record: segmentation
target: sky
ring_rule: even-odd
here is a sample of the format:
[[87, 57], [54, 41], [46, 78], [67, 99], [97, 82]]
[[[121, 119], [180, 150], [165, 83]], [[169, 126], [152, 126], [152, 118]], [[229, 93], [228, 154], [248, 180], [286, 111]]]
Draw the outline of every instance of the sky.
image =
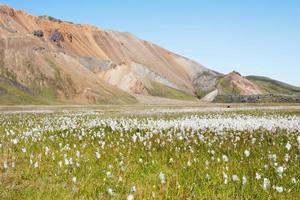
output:
[[74, 1], [54, 0], [50, 1], [32, 0], [28, 1], [18, 0], [0, 0], [0, 3], [7, 4], [15, 8], [24, 10], [34, 15], [49, 15], [67, 21], [95, 25], [102, 28], [133, 33], [140, 38], [150, 41], [174, 52], [192, 59], [214, 70], [224, 73], [228, 73], [234, 70], [239, 72], [243, 75], [263, 75], [295, 85], [300, 87], [300, 0], [294, 0], [196, 0], [96, 0]]

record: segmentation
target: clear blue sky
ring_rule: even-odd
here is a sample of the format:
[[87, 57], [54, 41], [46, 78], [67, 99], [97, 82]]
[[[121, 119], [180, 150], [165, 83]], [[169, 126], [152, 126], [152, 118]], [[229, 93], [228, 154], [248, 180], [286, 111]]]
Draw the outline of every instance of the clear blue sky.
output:
[[131, 32], [141, 38], [148, 40], [187, 57], [191, 58], [208, 67], [223, 73], [227, 73], [233, 70], [238, 71], [244, 75], [264, 75], [296, 85], [300, 87], [300, 0], [208, 0], [204, 1], [198, 0], [98, 0], [73, 1], [55, 0], [50, 1], [32, 0], [28, 1], [18, 0], [4, 0], [0, 2], [36, 15], [47, 14], [61, 19], [78, 23], [86, 23], [109, 29]]

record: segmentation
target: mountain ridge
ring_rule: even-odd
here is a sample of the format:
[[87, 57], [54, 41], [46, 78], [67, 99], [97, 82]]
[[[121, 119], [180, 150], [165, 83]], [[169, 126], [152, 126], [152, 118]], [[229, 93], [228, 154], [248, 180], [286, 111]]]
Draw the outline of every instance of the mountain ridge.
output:
[[[262, 88], [246, 77], [238, 75], [225, 75], [207, 68], [197, 62], [163, 48], [157, 45], [139, 38], [130, 33], [103, 29], [90, 25], [68, 22], [48, 16], [35, 17], [20, 10], [15, 10], [3, 4], [0, 8], [0, 49], [1, 67], [9, 74], [13, 74], [11, 78], [34, 91], [37, 97], [44, 93], [61, 102], [86, 104], [109, 103], [136, 103], [135, 94], [143, 95], [195, 100], [195, 97], [202, 98], [217, 88], [220, 95], [232, 90], [227, 88], [237, 88], [241, 92], [237, 95], [252, 95], [254, 89], [256, 94], [265, 94], [268, 90]], [[248, 91], [245, 87], [252, 87]]]

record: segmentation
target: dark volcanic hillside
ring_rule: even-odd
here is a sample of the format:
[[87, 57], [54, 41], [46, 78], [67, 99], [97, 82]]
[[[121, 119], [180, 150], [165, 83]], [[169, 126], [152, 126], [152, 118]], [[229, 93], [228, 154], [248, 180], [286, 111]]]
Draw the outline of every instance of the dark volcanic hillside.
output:
[[[236, 94], [241, 95], [263, 94], [274, 91], [265, 89], [266, 84], [257, 84], [258, 81], [232, 73], [224, 76], [182, 56], [178, 55], [156, 45], [138, 38], [131, 34], [108, 30], [104, 30], [88, 25], [78, 25], [46, 16], [36, 17], [19, 10], [15, 10], [7, 6], [0, 6], [0, 92], [1, 104], [19, 104], [23, 103], [30, 104], [68, 103], [93, 104], [101, 103], [118, 104], [136, 103], [135, 94], [190, 100], [195, 99], [194, 95], [210, 102], [218, 95]], [[18, 88], [22, 85], [26, 90]], [[22, 98], [16, 98], [21, 94]]]

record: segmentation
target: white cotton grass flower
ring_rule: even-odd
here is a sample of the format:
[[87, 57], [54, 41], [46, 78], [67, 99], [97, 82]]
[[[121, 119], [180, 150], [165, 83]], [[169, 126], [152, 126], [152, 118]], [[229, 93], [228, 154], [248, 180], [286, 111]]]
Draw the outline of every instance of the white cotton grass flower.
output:
[[106, 174], [107, 177], [110, 178], [113, 176], [111, 172], [109, 171], [107, 171]]
[[68, 159], [66, 157], [64, 160], [64, 164], [67, 165], [69, 165], [70, 164]]
[[80, 156], [80, 151], [77, 150], [76, 153], [76, 157], [79, 158]]
[[45, 155], [47, 156], [49, 152], [49, 148], [47, 147], [45, 147]]
[[234, 175], [236, 174], [232, 175], [232, 181], [237, 182], [240, 180], [238, 175]]
[[269, 159], [275, 162], [276, 162], [277, 158], [276, 154], [269, 154], [268, 157]]
[[290, 158], [289, 154], [285, 154], [284, 159], [287, 163], [288, 162]]
[[208, 169], [209, 167], [209, 161], [207, 159], [205, 162], [205, 169]]
[[12, 143], [16, 145], [18, 142], [18, 140], [16, 138], [12, 140]]
[[276, 172], [280, 175], [282, 175], [284, 173], [285, 169], [285, 167], [283, 166], [279, 166], [276, 170]]
[[23, 153], [26, 153], [27, 151], [25, 147], [24, 147], [21, 149]]
[[260, 180], [261, 179], [261, 175], [260, 174], [256, 172], [255, 178], [257, 179], [255, 180]]
[[291, 178], [291, 183], [294, 184], [298, 183], [297, 182], [296, 178], [294, 177]]
[[99, 159], [100, 159], [101, 156], [99, 152], [94, 153], [96, 154], [96, 158]]
[[137, 139], [137, 136], [134, 134], [132, 137], [133, 142], [135, 143]]
[[131, 194], [127, 196], [127, 200], [134, 200], [134, 195]]
[[75, 176], [73, 177], [72, 178], [72, 182], [75, 183], [76, 183], [77, 179]]
[[8, 167], [8, 163], [6, 159], [3, 163], [4, 170], [5, 169], [9, 168]]
[[292, 146], [289, 141], [288, 142], [285, 147], [289, 152]]
[[136, 186], [132, 186], [131, 189], [131, 193], [135, 193], [137, 190]]
[[245, 157], [249, 157], [250, 155], [250, 151], [249, 150], [245, 150], [244, 153]]
[[205, 177], [207, 180], [210, 180], [211, 178], [209, 174], [206, 174]]
[[165, 184], [166, 182], [166, 178], [164, 173], [162, 172], [160, 172], [159, 177], [159, 178], [161, 182], [161, 184]]
[[114, 196], [115, 196], [115, 194], [112, 188], [108, 188], [107, 192], [108, 192], [109, 195]]
[[123, 180], [123, 179], [120, 175], [118, 178], [118, 182], [122, 182]]
[[275, 190], [279, 193], [282, 193], [284, 190], [285, 189], [281, 186], [275, 186]]
[[244, 186], [247, 182], [247, 180], [246, 176], [243, 176], [242, 179], [242, 183]]
[[268, 178], [264, 178], [263, 181], [262, 186], [263, 190], [267, 190], [269, 187], [271, 182], [270, 181]]
[[190, 167], [192, 164], [190, 160], [187, 162], [187, 166]]
[[11, 166], [13, 168], [15, 168], [15, 161], [12, 161]]
[[222, 158], [224, 162], [228, 162], [229, 159], [228, 158], [226, 155], [222, 155]]
[[35, 162], [34, 167], [34, 168], [38, 168], [39, 166], [38, 162]]
[[228, 182], [228, 175], [227, 174], [223, 172], [223, 177], [225, 186]]

